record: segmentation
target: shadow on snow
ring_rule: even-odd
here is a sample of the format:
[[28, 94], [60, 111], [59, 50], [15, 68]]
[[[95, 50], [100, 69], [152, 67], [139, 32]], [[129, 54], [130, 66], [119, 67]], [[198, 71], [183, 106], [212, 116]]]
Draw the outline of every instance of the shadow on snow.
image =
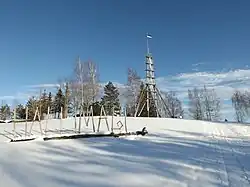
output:
[[[68, 140], [45, 142], [36, 142], [38, 145], [36, 149], [26, 155], [25, 161], [17, 167], [15, 162], [0, 161], [0, 163], [6, 172], [11, 178], [16, 180], [23, 187], [27, 187], [44, 186], [38, 183], [33, 177], [40, 176], [39, 180], [51, 183], [61, 187], [65, 186], [78, 187], [82, 186], [95, 187], [100, 186], [104, 187], [111, 186], [167, 186], [180, 186], [186, 183], [193, 187], [202, 185], [198, 181], [203, 181], [202, 186], [223, 186], [218, 179], [221, 166], [218, 162], [218, 157], [223, 153], [224, 157], [232, 156], [232, 148], [234, 151], [234, 156], [244, 161], [245, 167], [249, 172], [250, 166], [248, 161], [250, 157], [247, 153], [250, 151], [249, 142], [245, 142], [244, 147], [239, 147], [239, 141], [231, 140], [230, 146], [225, 140], [200, 139], [204, 134], [184, 132], [179, 130], [178, 133], [182, 133], [183, 137], [175, 137], [164, 134], [155, 134], [133, 140], [124, 138], [100, 138], [86, 139]], [[234, 164], [229, 165], [230, 168], [237, 173], [239, 166]], [[184, 137], [188, 135], [196, 136], [198, 139], [189, 139]], [[212, 178], [207, 181], [205, 176], [209, 176]], [[12, 154], [18, 154], [14, 150]], [[32, 169], [34, 165], [35, 169]]]

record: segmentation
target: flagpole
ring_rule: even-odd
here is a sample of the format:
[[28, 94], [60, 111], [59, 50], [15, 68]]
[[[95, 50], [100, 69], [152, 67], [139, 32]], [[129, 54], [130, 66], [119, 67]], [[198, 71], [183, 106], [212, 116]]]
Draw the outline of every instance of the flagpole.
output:
[[149, 39], [147, 37], [147, 54], [149, 54]]
[[146, 37], [147, 41], [147, 54], [149, 54], [149, 43], [148, 32]]
[[147, 53], [149, 54], [150, 53], [149, 46], [149, 39], [153, 38], [152, 37], [151, 35], [147, 33], [147, 37], [146, 35], [147, 41]]

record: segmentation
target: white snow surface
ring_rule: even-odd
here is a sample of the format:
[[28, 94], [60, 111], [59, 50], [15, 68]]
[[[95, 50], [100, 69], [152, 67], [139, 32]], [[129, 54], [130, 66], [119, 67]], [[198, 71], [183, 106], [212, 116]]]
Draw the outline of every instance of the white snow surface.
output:
[[[191, 187], [250, 187], [250, 127], [246, 125], [236, 124], [216, 123], [179, 119], [129, 118], [128, 116], [127, 121], [128, 130], [131, 131], [141, 130], [145, 125], [149, 133], [147, 136], [131, 136], [116, 138], [109, 137], [67, 140], [59, 140], [43, 141], [40, 131], [39, 122], [33, 123], [32, 133], [32, 137], [37, 137], [36, 141], [18, 142], [10, 143], [8, 138], [13, 138], [12, 130], [13, 124], [0, 124], [0, 187], [93, 187]], [[49, 130], [45, 136], [61, 136], [60, 132], [55, 130], [61, 128], [63, 129], [62, 134], [74, 134], [74, 118], [61, 120], [49, 120], [47, 125]], [[16, 135], [20, 140], [20, 135], [24, 136], [25, 123], [18, 123], [16, 126]], [[91, 119], [87, 128], [82, 118], [82, 132], [91, 132], [92, 126]], [[106, 124], [102, 120], [101, 127], [101, 132], [107, 132]], [[120, 117], [115, 117], [115, 123], [120, 120], [124, 123], [124, 118]], [[46, 121], [42, 121], [41, 127], [44, 132]], [[29, 131], [32, 123], [28, 123], [28, 129]], [[109, 126], [111, 126], [111, 117], [109, 117]], [[97, 129], [97, 117], [94, 121]]]

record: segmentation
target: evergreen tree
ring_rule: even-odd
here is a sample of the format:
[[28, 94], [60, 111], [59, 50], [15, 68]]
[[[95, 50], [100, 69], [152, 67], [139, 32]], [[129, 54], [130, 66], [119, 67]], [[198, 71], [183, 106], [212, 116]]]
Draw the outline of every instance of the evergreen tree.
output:
[[52, 93], [50, 92], [49, 91], [48, 98], [48, 105], [50, 108], [50, 114], [52, 113], [56, 113], [54, 111], [54, 106]]
[[64, 101], [63, 118], [67, 118], [68, 114], [70, 111], [70, 94], [69, 85], [67, 82], [65, 86]]
[[41, 110], [40, 111], [41, 119], [43, 119], [43, 114], [47, 114], [48, 107], [49, 105], [48, 106], [49, 102], [48, 98], [49, 100], [47, 93], [45, 89], [41, 96], [40, 100], [40, 104]]
[[19, 119], [26, 119], [26, 108], [21, 104], [19, 104], [16, 109], [16, 118]]
[[65, 108], [64, 107], [65, 103], [65, 97], [63, 93], [61, 88], [59, 88], [57, 93], [56, 94], [54, 102], [54, 109], [55, 115], [58, 114], [57, 118], [59, 118], [60, 113], [61, 111], [61, 107]]
[[53, 93], [49, 92], [48, 97], [48, 106], [52, 107], [53, 102], [52, 99], [52, 94]]
[[108, 115], [112, 115], [112, 110], [113, 106], [115, 111], [116, 111], [121, 109], [119, 99], [119, 93], [118, 89], [114, 86], [112, 82], [108, 82], [106, 86], [105, 84], [104, 91], [104, 96], [103, 96], [101, 101], [101, 105], [103, 105], [106, 113]]
[[11, 115], [11, 113], [9, 105], [5, 104], [6, 105], [1, 106], [0, 111], [0, 119], [3, 120], [9, 119]]
[[26, 106], [27, 108], [28, 106], [28, 119], [33, 120], [36, 110], [39, 105], [39, 101], [35, 99], [34, 95], [33, 97], [32, 97], [27, 101]]
[[101, 103], [99, 101], [95, 101], [92, 105], [93, 109], [93, 115], [95, 116], [99, 116], [100, 115], [101, 107]]

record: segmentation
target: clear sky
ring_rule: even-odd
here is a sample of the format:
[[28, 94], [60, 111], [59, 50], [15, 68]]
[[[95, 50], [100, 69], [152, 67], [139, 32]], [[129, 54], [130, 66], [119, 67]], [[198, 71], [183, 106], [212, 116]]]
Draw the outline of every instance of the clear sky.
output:
[[[24, 86], [51, 83], [56, 83], [60, 77], [70, 76], [75, 61], [78, 55], [84, 60], [93, 60], [99, 67], [101, 80], [106, 81], [110, 80], [122, 83], [126, 82], [126, 69], [132, 66], [144, 77], [146, 44], [145, 34], [149, 32], [153, 37], [150, 43], [156, 65], [156, 75], [160, 77], [173, 76], [177, 74], [198, 71], [216, 71], [245, 68], [250, 63], [250, 0], [177, 0], [172, 1], [162, 0], [151, 1], [147, 0], [67, 0], [45, 0], [41, 1], [27, 0], [0, 0], [0, 58], [1, 72], [0, 76], [1, 84], [0, 96], [10, 95], [25, 88]], [[195, 64], [200, 63], [199, 70]]]

